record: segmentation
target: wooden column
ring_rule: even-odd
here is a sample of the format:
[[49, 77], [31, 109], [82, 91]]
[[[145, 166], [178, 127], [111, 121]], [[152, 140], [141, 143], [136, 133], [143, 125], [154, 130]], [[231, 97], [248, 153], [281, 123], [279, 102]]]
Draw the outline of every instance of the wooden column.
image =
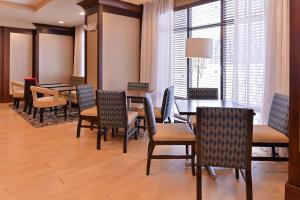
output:
[[285, 200], [296, 200], [300, 199], [300, 150], [299, 146], [300, 112], [300, 84], [299, 80], [300, 74], [300, 59], [299, 55], [300, 37], [300, 0], [290, 0], [290, 63], [290, 94], [289, 129], [289, 171], [288, 180], [286, 184], [285, 191]]
[[0, 102], [3, 102], [3, 83], [4, 79], [3, 77], [4, 61], [3, 53], [4, 51], [4, 28], [2, 27], [0, 27]]

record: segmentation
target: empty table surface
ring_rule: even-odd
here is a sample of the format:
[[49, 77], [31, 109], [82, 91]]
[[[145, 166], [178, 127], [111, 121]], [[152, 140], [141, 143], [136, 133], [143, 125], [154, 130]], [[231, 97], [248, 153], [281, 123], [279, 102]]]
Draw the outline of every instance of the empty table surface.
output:
[[246, 108], [241, 105], [232, 101], [224, 100], [206, 100], [188, 99], [178, 99], [174, 101], [177, 107], [178, 111], [180, 115], [196, 115], [197, 106], [198, 107], [209, 107], [228, 108]]
[[68, 84], [56, 83], [53, 84], [39, 84], [40, 87], [49, 88], [53, 88], [68, 87], [74, 87]]
[[146, 93], [150, 93], [148, 94], [152, 95], [156, 92], [153, 90], [125, 90], [126, 94], [127, 97], [130, 98], [144, 98]]

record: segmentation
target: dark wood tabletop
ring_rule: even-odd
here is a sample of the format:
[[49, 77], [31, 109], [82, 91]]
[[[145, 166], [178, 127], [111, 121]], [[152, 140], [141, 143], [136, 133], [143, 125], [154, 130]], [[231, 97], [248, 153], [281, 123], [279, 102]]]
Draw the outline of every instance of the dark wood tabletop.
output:
[[66, 92], [75, 91], [76, 89], [76, 87], [74, 86], [66, 86], [64, 87], [54, 87], [50, 89], [53, 89], [58, 90], [60, 92]]
[[40, 87], [49, 88], [49, 89], [53, 88], [68, 87], [72, 87], [70, 84], [56, 83], [52, 84], [39, 84]]
[[229, 108], [247, 108], [245, 107], [232, 101], [222, 100], [203, 100], [185, 99], [176, 99], [175, 102], [177, 108], [180, 115], [196, 115], [197, 106], [198, 107], [210, 107]]

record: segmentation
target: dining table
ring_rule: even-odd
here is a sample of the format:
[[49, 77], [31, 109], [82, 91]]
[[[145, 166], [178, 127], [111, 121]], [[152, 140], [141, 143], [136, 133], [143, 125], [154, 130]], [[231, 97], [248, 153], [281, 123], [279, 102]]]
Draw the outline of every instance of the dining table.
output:
[[141, 99], [141, 100], [145, 98], [145, 96], [147, 93], [151, 96], [155, 94], [157, 92], [154, 90], [132, 90], [126, 89], [125, 91], [127, 98], [127, 107], [130, 108], [131, 106], [131, 99], [133, 98], [137, 99]]
[[[227, 100], [209, 100], [189, 99], [175, 99], [175, 104], [180, 115], [187, 115], [188, 117], [192, 115], [196, 115], [197, 113], [197, 108], [200, 107], [205, 107], [224, 108], [249, 108], [233, 101]], [[217, 177], [213, 167], [211, 166], [206, 166], [206, 168], [208, 172], [213, 178]], [[196, 140], [200, 141], [200, 134], [199, 134], [197, 135], [196, 136]], [[197, 151], [195, 156], [200, 157], [199, 153], [201, 152]]]

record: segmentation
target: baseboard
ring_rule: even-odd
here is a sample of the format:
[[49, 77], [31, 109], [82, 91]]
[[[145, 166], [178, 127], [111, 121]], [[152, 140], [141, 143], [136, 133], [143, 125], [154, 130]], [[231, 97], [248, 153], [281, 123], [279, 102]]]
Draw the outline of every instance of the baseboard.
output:
[[300, 198], [300, 187], [297, 187], [290, 184], [286, 183], [285, 188], [285, 200], [299, 200]]

